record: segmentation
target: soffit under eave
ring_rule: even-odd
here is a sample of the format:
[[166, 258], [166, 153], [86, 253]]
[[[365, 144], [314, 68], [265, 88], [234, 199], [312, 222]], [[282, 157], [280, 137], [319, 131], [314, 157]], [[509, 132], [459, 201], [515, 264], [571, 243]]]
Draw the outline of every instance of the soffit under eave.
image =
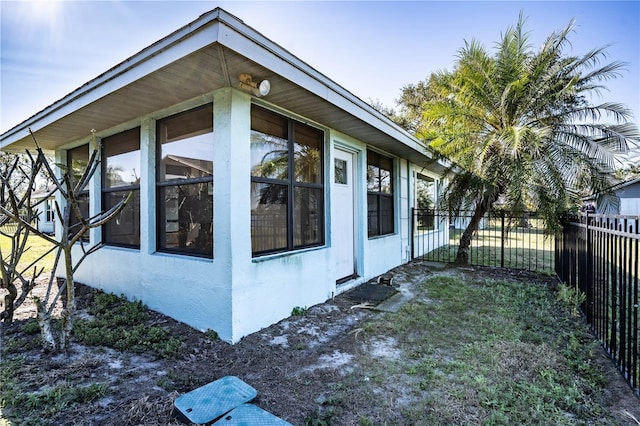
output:
[[[73, 111], [36, 131], [35, 135], [40, 146], [46, 150], [52, 150], [89, 136], [91, 129], [95, 129], [98, 133], [111, 128], [205, 94], [227, 85], [225, 76], [221, 68], [217, 45], [213, 44], [146, 75], [114, 91], [108, 93], [87, 105]], [[9, 146], [13, 151], [35, 146], [29, 135], [27, 129], [23, 129], [25, 135]]]

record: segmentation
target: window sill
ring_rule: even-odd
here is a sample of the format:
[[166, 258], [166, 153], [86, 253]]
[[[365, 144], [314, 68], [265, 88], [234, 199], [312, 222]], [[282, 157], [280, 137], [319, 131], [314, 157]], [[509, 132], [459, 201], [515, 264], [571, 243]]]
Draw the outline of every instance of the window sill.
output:
[[104, 243], [103, 247], [101, 249], [119, 250], [133, 252], [140, 252], [140, 247], [126, 246], [111, 244]]
[[320, 246], [308, 247], [290, 251], [262, 255], [252, 258], [252, 263], [258, 263], [273, 260], [280, 258], [297, 255], [303, 254], [314, 251], [322, 250], [327, 248], [326, 244]]
[[398, 235], [396, 232], [393, 233], [381, 235], [370, 236], [369, 235], [368, 240], [375, 240], [390, 237]]
[[194, 255], [191, 255], [183, 253], [178, 253], [164, 252], [156, 251], [149, 254], [152, 256], [165, 257], [169, 258], [180, 259], [191, 261], [197, 261], [209, 263], [213, 263], [214, 258], [210, 257], [206, 257]]

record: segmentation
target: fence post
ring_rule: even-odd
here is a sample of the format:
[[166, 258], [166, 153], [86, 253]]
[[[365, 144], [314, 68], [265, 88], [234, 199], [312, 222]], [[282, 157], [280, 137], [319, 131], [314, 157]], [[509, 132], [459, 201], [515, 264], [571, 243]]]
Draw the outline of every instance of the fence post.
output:
[[501, 268], [504, 268], [504, 260], [505, 240], [505, 212], [501, 210]]
[[414, 242], [415, 237], [414, 232], [415, 234], [415, 207], [411, 207], [411, 227], [410, 234], [411, 256], [411, 260], [415, 259], [415, 249], [414, 251], [415, 240]]
[[586, 242], [585, 253], [586, 259], [585, 282], [586, 304], [584, 311], [586, 318], [588, 324], [592, 324], [593, 316], [593, 289], [594, 285], [593, 278], [593, 248], [591, 232], [589, 228], [590, 215], [587, 210], [586, 215], [585, 231], [586, 233]]

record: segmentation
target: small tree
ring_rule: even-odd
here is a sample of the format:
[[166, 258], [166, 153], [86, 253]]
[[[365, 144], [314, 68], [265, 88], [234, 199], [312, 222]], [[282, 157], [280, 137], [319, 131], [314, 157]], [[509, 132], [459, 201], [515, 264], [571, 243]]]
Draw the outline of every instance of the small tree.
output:
[[[62, 177], [58, 178], [34, 138], [37, 148], [37, 154], [35, 158], [27, 151], [31, 166], [29, 177], [29, 187], [35, 187], [35, 176], [41, 172], [54, 184], [50, 194], [58, 193], [65, 202], [63, 208], [55, 202], [55, 214], [61, 226], [58, 239], [50, 237], [34, 227], [30, 217], [22, 217], [20, 207], [23, 202], [31, 209], [30, 201], [25, 201], [25, 197], [30, 198], [30, 191], [21, 196], [15, 191], [10, 178], [2, 177], [2, 184], [6, 189], [8, 201], [0, 206], [0, 214], [4, 215], [28, 233], [34, 234], [54, 244], [55, 255], [54, 266], [48, 278], [46, 293], [42, 299], [34, 297], [44, 350], [56, 352], [66, 349], [73, 326], [72, 320], [75, 312], [75, 297], [74, 274], [85, 259], [101, 247], [101, 243], [86, 248], [82, 238], [90, 229], [100, 227], [117, 216], [131, 197], [131, 193], [112, 208], [90, 217], [85, 217], [80, 210], [80, 199], [100, 163], [98, 150], [94, 150], [83, 173], [77, 182], [72, 178], [72, 171], [65, 166], [57, 165], [62, 171]], [[53, 311], [60, 298], [64, 301], [61, 316], [60, 327], [53, 327]], [[72, 250], [77, 243], [82, 253], [79, 259], [74, 260]], [[63, 273], [63, 285], [58, 285], [57, 271]], [[33, 288], [35, 273], [27, 290]]]
[[40, 256], [27, 265], [19, 265], [24, 253], [29, 250], [27, 243], [31, 230], [23, 222], [33, 223], [36, 218], [35, 209], [43, 200], [32, 205], [32, 197], [33, 187], [31, 183], [35, 182], [38, 167], [37, 162], [31, 156], [2, 153], [0, 157], [0, 206], [6, 206], [19, 214], [23, 221], [15, 221], [5, 214], [0, 214], [0, 235], [11, 241], [11, 248], [8, 253], [0, 248], [0, 288], [7, 291], [4, 300], [4, 309], [0, 314], [0, 320], [8, 323], [12, 323], [14, 312], [26, 299], [43, 269], [36, 266], [53, 248]]

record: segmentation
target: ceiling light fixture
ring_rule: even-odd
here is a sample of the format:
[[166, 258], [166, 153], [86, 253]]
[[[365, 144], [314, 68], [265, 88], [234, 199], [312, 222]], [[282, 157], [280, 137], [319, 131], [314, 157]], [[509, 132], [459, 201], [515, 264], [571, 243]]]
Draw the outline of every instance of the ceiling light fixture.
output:
[[251, 75], [243, 73], [239, 75], [239, 88], [243, 90], [253, 94], [255, 96], [259, 97], [268, 95], [270, 91], [271, 85], [268, 80], [263, 80], [259, 83], [254, 81]]

